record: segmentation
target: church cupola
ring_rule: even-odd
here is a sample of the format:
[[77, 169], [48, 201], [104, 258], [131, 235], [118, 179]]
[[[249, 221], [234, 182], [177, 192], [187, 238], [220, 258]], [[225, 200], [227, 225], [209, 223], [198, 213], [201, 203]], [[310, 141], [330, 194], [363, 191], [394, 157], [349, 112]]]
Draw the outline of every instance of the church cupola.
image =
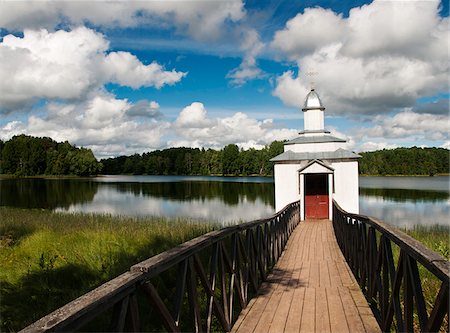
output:
[[313, 88], [306, 97], [303, 110], [304, 114], [304, 132], [324, 132], [324, 112], [325, 108], [322, 103], [318, 95]]

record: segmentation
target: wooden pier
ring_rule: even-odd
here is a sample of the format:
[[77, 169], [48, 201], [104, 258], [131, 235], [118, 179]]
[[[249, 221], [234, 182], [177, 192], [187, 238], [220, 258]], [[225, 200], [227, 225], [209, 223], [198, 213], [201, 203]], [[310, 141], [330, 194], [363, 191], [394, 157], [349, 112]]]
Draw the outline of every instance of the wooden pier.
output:
[[[49, 314], [22, 330], [23, 333], [37, 333], [61, 331], [127, 331], [210, 332], [214, 331], [235, 332], [397, 332], [448, 332], [450, 262], [402, 232], [374, 218], [345, 212], [334, 201], [333, 220], [300, 221], [300, 201], [288, 205], [274, 216], [210, 232], [132, 266], [130, 270]], [[424, 296], [423, 286], [428, 287], [433, 280], [436, 296]]]
[[267, 281], [263, 283], [256, 298], [252, 299], [246, 309], [242, 311], [232, 331], [237, 333], [264, 332], [378, 332], [381, 331], [365, 299], [338, 246], [332, 227], [331, 221], [325, 220], [311, 220], [300, 224], [291, 235], [284, 252]]

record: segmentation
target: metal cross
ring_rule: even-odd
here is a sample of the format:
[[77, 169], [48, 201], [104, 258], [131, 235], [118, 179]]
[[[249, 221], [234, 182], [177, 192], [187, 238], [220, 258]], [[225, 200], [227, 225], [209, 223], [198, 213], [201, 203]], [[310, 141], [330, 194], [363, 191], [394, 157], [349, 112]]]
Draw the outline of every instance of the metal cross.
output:
[[[306, 76], [310, 76], [312, 78], [320, 73], [316, 71], [309, 71], [305, 73]], [[310, 84], [311, 86], [311, 90], [315, 88], [314, 87], [315, 82], [311, 80]]]

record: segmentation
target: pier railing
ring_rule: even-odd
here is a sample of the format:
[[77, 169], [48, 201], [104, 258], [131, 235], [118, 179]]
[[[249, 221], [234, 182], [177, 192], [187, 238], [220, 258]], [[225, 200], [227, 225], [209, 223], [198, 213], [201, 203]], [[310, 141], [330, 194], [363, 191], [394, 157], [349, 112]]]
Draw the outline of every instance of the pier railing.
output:
[[[352, 271], [372, 309], [381, 329], [385, 332], [395, 331], [404, 332], [420, 331], [425, 332], [448, 331], [450, 266], [449, 261], [406, 234], [374, 218], [361, 215], [347, 213], [334, 201], [333, 212], [333, 225], [338, 243]], [[423, 290], [427, 288], [426, 297]]]
[[229, 227], [198, 237], [131, 267], [130, 271], [123, 274], [60, 308], [27, 327], [21, 332], [70, 331], [132, 331], [137, 332], [147, 330], [157, 331], [166, 330], [170, 332], [189, 331], [194, 332], [205, 331], [230, 330], [238, 315], [258, 289], [279, 258], [291, 233], [299, 222], [299, 201], [286, 206], [283, 210], [271, 217]]

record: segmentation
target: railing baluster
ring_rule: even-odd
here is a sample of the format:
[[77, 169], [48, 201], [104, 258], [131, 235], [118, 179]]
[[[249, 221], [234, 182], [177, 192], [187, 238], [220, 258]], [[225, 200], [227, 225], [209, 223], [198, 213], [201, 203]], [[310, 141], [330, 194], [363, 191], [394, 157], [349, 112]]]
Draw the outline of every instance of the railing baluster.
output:
[[409, 257], [408, 262], [409, 273], [411, 280], [413, 294], [416, 301], [417, 309], [417, 314], [419, 319], [419, 323], [422, 331], [424, 331], [428, 320], [428, 317], [420, 279], [417, 263], [413, 258]]
[[175, 303], [173, 313], [173, 317], [177, 326], [179, 326], [180, 322], [181, 310], [183, 302], [185, 292], [185, 288], [187, 271], [188, 264], [187, 260], [183, 260], [182, 262], [178, 264], [177, 275], [177, 281], [175, 299]]
[[127, 314], [129, 302], [129, 296], [127, 296], [119, 302], [114, 305], [112, 320], [112, 324], [110, 330], [108, 331], [115, 332], [122, 332], [124, 329], [126, 316]]
[[[212, 318], [213, 306], [215, 298], [214, 294], [216, 286], [216, 276], [217, 270], [218, 254], [219, 250], [218, 243], [215, 243], [213, 246], [211, 258], [210, 269], [210, 280], [209, 280], [211, 292], [208, 296], [208, 304], [206, 328], [206, 332], [210, 332], [211, 330]], [[198, 262], [197, 266], [201, 273], [204, 271], [200, 264], [198, 257], [196, 257], [196, 262]], [[206, 275], [204, 278], [206, 279]]]
[[[439, 255], [425, 247], [417, 241], [397, 230], [375, 219], [355, 214], [346, 213], [334, 201], [333, 208], [333, 226], [338, 243], [363, 292], [370, 303], [374, 314], [383, 331], [393, 331], [408, 332], [418, 328], [422, 331], [437, 331], [442, 328], [442, 323], [449, 311], [448, 296], [449, 298], [450, 263]], [[420, 264], [442, 282], [441, 288], [428, 318], [427, 310], [422, 288], [421, 278], [419, 274], [418, 263]], [[400, 248], [396, 270], [391, 243], [395, 243]], [[413, 315], [416, 307], [418, 316]]]
[[[425, 329], [426, 332], [437, 332], [441, 326], [444, 318], [446, 314], [449, 314], [449, 285], [447, 281], [447, 283], [443, 282], [441, 286], [432, 309], [427, 325]], [[447, 327], [447, 332], [449, 331]]]
[[141, 286], [147, 295], [150, 303], [161, 319], [164, 326], [168, 332], [180, 332], [178, 327], [167, 309], [167, 308], [159, 296], [158, 292], [155, 288], [150, 282], [146, 282]]
[[404, 291], [403, 289], [404, 300], [403, 298], [404, 304], [404, 319], [405, 329], [407, 332], [411, 332], [414, 330], [413, 321], [413, 295], [411, 282], [411, 278], [409, 272], [409, 265], [408, 263], [410, 259], [406, 254], [404, 262], [403, 275], [404, 279], [403, 283]]
[[200, 311], [198, 303], [197, 283], [197, 279], [193, 263], [193, 259], [191, 256], [188, 260], [187, 286], [189, 306], [190, 308], [191, 317], [193, 320], [193, 332], [197, 333], [202, 331]]

